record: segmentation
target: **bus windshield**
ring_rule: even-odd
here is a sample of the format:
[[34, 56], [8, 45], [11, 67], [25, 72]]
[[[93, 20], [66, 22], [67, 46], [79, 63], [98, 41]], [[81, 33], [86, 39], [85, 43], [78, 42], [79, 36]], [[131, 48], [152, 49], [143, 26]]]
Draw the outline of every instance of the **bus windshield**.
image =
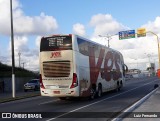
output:
[[67, 50], [72, 50], [72, 40], [71, 36], [53, 36], [51, 37], [43, 37], [41, 40], [40, 48], [40, 52], [43, 51], [52, 51]]

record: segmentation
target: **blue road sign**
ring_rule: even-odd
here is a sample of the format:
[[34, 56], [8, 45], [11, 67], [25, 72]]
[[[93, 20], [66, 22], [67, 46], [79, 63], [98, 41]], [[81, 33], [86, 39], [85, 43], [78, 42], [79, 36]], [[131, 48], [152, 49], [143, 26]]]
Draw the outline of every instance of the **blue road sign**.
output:
[[135, 30], [126, 30], [128, 31], [123, 31], [119, 32], [119, 40], [126, 39], [135, 38]]

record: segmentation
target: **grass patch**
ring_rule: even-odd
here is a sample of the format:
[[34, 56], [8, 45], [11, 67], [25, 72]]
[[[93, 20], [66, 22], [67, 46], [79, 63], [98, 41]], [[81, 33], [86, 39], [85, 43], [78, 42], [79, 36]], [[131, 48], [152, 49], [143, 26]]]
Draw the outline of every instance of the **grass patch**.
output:
[[0, 103], [3, 103], [17, 100], [28, 98], [39, 96], [41, 95], [39, 94], [27, 94], [29, 95], [18, 96], [14, 98], [12, 97], [4, 98], [0, 99]]
[[[18, 77], [36, 77], [34, 78], [38, 77], [39, 74], [37, 73], [35, 73], [31, 71], [21, 68], [17, 67], [15, 67], [15, 75]], [[8, 65], [4, 64], [3, 65], [0, 61], [0, 77], [11, 77], [12, 75], [12, 67]]]

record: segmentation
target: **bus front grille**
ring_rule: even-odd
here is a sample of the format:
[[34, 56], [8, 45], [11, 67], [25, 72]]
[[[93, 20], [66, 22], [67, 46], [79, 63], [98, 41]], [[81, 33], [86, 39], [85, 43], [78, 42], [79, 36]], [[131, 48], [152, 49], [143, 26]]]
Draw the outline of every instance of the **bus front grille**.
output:
[[71, 68], [70, 65], [70, 61], [51, 61], [47, 62], [43, 62], [43, 72], [45, 77], [69, 77]]

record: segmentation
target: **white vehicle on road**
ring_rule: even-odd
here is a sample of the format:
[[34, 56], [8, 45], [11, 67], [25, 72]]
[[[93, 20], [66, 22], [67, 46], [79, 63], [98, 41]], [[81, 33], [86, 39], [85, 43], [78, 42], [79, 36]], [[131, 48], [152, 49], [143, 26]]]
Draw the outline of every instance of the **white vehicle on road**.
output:
[[40, 44], [40, 85], [41, 95], [44, 96], [58, 97], [61, 99], [66, 99], [66, 97], [84, 97], [89, 96], [93, 99], [96, 95], [100, 97], [104, 91], [105, 92], [116, 89], [118, 90], [124, 86], [125, 82], [125, 67], [123, 57], [121, 53], [117, 51], [89, 40], [73, 34], [67, 35], [55, 35], [47, 37], [42, 37]]

